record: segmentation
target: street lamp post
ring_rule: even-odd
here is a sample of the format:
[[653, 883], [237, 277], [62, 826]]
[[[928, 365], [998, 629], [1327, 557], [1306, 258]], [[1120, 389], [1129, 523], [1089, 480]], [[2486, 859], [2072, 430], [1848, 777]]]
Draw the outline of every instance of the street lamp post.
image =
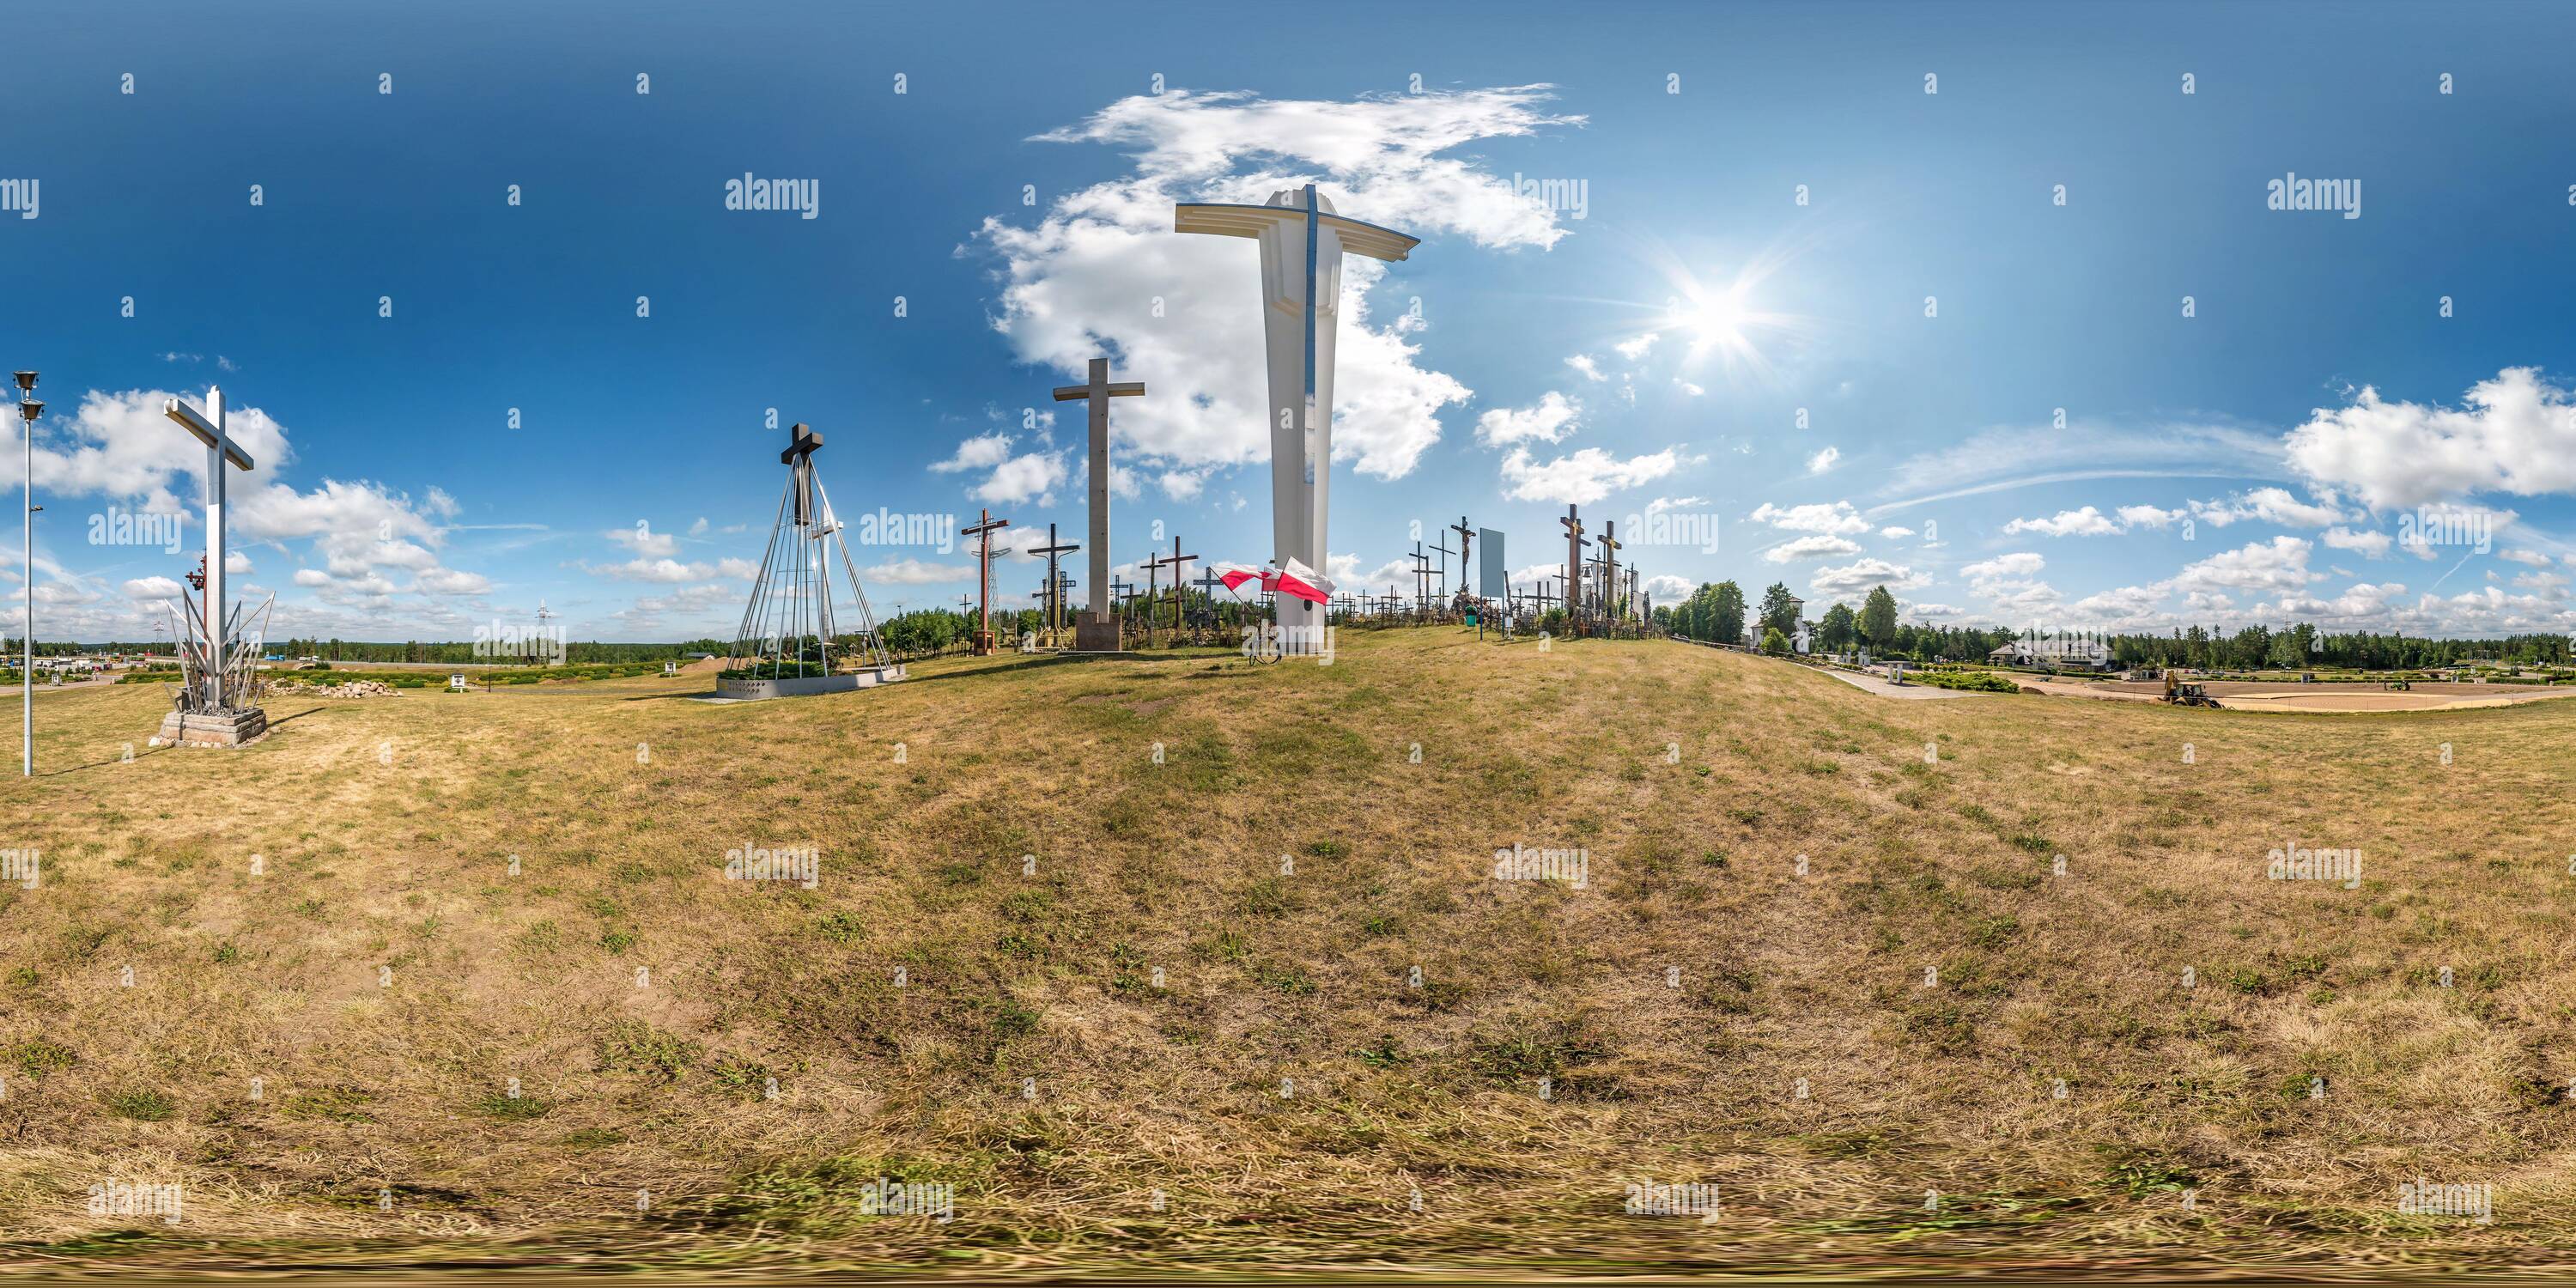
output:
[[22, 662], [22, 777], [33, 776], [32, 730], [33, 613], [32, 606], [32, 516], [38, 509], [32, 503], [32, 448], [33, 426], [45, 405], [31, 397], [39, 376], [35, 371], [17, 371], [14, 378], [20, 392], [19, 409], [25, 441], [25, 470], [22, 480], [23, 524], [22, 533], [23, 649]]

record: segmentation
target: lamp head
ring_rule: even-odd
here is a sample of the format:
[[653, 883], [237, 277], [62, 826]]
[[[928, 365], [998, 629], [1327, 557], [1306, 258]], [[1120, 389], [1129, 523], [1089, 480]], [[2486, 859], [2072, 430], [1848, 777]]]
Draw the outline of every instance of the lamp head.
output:
[[21, 391], [32, 391], [37, 382], [38, 372], [22, 370], [14, 373], [16, 384]]
[[37, 419], [45, 406], [43, 402], [35, 400], [23, 400], [18, 405], [22, 418], [27, 422], [31, 424]]

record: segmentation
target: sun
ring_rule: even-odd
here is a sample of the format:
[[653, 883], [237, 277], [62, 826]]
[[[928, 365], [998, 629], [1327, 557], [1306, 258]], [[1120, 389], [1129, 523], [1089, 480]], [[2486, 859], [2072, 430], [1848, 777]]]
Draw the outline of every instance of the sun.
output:
[[1730, 289], [1724, 292], [1681, 302], [1679, 327], [1689, 335], [1693, 353], [1701, 353], [1714, 349], [1735, 352], [1747, 347], [1746, 329], [1753, 317], [1740, 289]]

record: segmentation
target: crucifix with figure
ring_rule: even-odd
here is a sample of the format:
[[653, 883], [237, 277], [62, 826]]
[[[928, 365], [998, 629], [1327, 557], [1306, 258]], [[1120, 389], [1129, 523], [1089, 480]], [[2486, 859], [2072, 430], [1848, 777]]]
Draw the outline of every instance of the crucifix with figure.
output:
[[1469, 584], [1469, 572], [1473, 538], [1475, 530], [1470, 526], [1466, 517], [1462, 515], [1460, 521], [1455, 525], [1450, 525], [1449, 530], [1457, 533], [1461, 538], [1461, 546], [1458, 551], [1461, 561], [1461, 592], [1466, 594]]
[[1111, 616], [1108, 598], [1113, 584], [1109, 570], [1109, 398], [1142, 395], [1147, 391], [1143, 382], [1111, 382], [1108, 378], [1109, 361], [1105, 356], [1089, 359], [1086, 384], [1054, 388], [1052, 397], [1059, 402], [1082, 400], [1087, 402], [1089, 469], [1088, 543], [1090, 548], [1089, 607], [1076, 627], [1075, 646], [1076, 651], [1116, 652], [1120, 647], [1117, 620]]
[[234, 652], [234, 616], [224, 596], [226, 551], [224, 518], [227, 466], [248, 472], [254, 462], [226, 432], [225, 400], [221, 387], [209, 387], [205, 413], [175, 397], [165, 402], [165, 415], [206, 445], [206, 549], [201, 623], [196, 641], [180, 641], [183, 664], [194, 654], [179, 708], [165, 718], [158, 741], [191, 745], [241, 745], [266, 732], [265, 712], [249, 703], [254, 659], [248, 650]]
[[959, 535], [978, 537], [979, 595], [978, 627], [974, 635], [971, 650], [972, 656], [991, 656], [997, 652], [990, 625], [991, 557], [992, 551], [991, 532], [1009, 526], [1009, 519], [993, 519], [988, 509], [979, 511], [980, 523], [961, 529]]

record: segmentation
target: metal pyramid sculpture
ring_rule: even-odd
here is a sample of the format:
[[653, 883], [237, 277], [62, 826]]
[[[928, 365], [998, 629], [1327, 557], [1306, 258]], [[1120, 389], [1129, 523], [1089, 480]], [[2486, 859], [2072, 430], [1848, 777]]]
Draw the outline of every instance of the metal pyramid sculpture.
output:
[[[824, 441], [808, 424], [792, 425], [790, 445], [780, 455], [789, 472], [773, 530], [718, 686], [721, 697], [747, 700], [848, 690], [903, 679], [904, 669], [889, 660], [861, 582], [812, 458]], [[842, 617], [844, 604], [854, 612]], [[839, 598], [844, 580], [848, 594]]]

